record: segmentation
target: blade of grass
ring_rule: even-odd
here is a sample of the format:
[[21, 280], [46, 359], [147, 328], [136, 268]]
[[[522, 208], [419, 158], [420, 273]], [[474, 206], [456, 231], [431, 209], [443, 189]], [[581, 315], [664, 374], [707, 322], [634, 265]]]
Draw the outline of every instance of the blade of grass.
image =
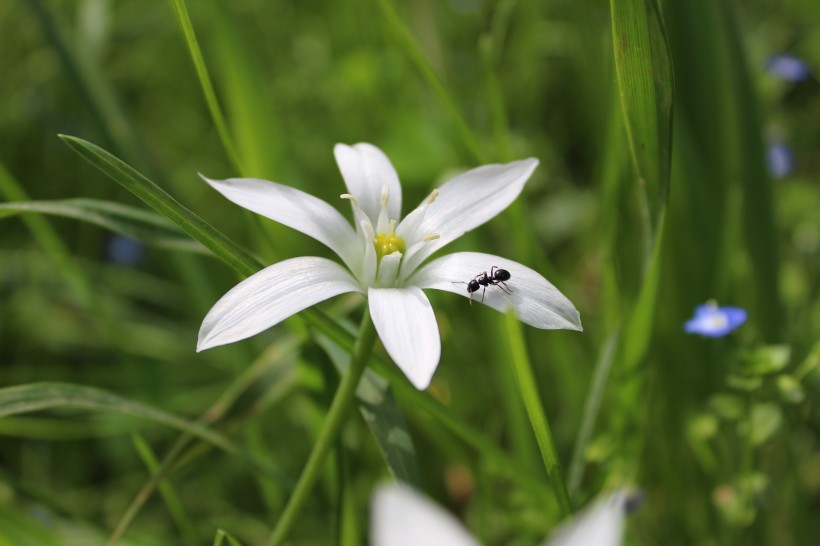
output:
[[569, 468], [568, 479], [568, 491], [571, 497], [575, 497], [579, 490], [583, 477], [586, 450], [594, 430], [603, 397], [605, 387], [614, 358], [619, 336], [619, 331], [615, 330], [608, 336], [602, 348], [596, 363], [593, 377], [587, 397], [583, 414], [583, 419], [576, 440]]
[[[672, 127], [673, 81], [671, 60], [659, 9], [655, 0], [610, 0], [615, 64], [624, 122], [631, 154], [645, 195], [648, 209], [650, 241], [657, 232], [661, 214], [667, 199], [670, 171]], [[647, 256], [652, 249], [647, 248]]]
[[141, 209], [103, 200], [78, 198], [74, 199], [43, 201], [17, 201], [9, 203], [0, 203], [0, 219], [17, 214], [32, 213], [46, 214], [85, 221], [151, 245], [163, 248], [207, 255], [212, 254], [200, 244], [190, 239], [166, 218]]
[[229, 454], [237, 456], [243, 459], [260, 472], [283, 484], [289, 483], [289, 479], [280, 471], [268, 463], [249, 456], [245, 451], [223, 435], [204, 426], [175, 416], [169, 413], [141, 403], [135, 402], [103, 390], [85, 386], [65, 383], [37, 383], [4, 388], [0, 389], [0, 417], [56, 408], [74, 408], [105, 412], [115, 412], [142, 418], [185, 432], [208, 442]]
[[517, 318], [511, 313], [507, 313], [505, 322], [506, 328], [505, 339], [509, 345], [512, 363], [518, 379], [522, 398], [529, 417], [556, 500], [563, 516], [568, 518], [572, 513], [572, 506], [565, 485], [560, 462], [549, 422], [544, 411], [527, 352], [523, 335]]
[[[296, 338], [288, 337], [271, 346], [264, 352], [232, 382], [228, 386], [212, 405], [197, 419], [199, 423], [211, 425], [222, 420], [239, 397], [273, 368], [287, 364], [290, 356], [296, 347]], [[152, 495], [161, 481], [171, 475], [173, 471], [186, 465], [205, 451], [192, 449], [186, 455], [185, 451], [192, 443], [195, 437], [186, 433], [179, 437], [165, 455], [151, 479], [143, 485], [117, 523], [106, 545], [115, 546], [142, 507]], [[277, 376], [277, 386], [283, 388], [288, 384], [287, 377]]]
[[[158, 486], [162, 497], [182, 537], [183, 543], [189, 546], [195, 546], [199, 544], [199, 540], [193, 523], [176, 493], [169, 480], [163, 479]], [[150, 446], [140, 434], [134, 433], [132, 436], [132, 442], [137, 452], [152, 475], [157, 475], [159, 464], [157, 459]]]
[[[39, 216], [26, 216], [23, 220], [36, 241], [54, 263], [56, 270], [62, 272], [66, 280], [73, 291], [81, 301], [91, 306], [95, 305], [95, 297], [91, 282], [84, 275], [73, 259], [67, 247], [49, 222]], [[10, 201], [28, 201], [29, 196], [13, 176], [6, 169], [0, 161], [0, 195]]]
[[243, 169], [232, 140], [203, 57], [192, 25], [185, 1], [181, 0], [168, 0], [184, 38], [198, 77], [208, 108], [221, 140], [223, 146], [234, 169], [238, 173], [242, 173]]
[[454, 125], [462, 144], [475, 160], [480, 162], [483, 154], [468, 125], [433, 67], [417, 43], [410, 31], [403, 23], [390, 0], [376, 0], [387, 24], [388, 30], [428, 84]]
[[261, 269], [262, 264], [246, 250], [240, 247], [197, 215], [182, 205], [167, 193], [136, 170], [105, 150], [83, 139], [66, 135], [58, 135], [73, 150], [105, 174], [133, 193], [160, 214], [168, 218], [193, 238], [199, 241], [224, 262], [246, 277]]

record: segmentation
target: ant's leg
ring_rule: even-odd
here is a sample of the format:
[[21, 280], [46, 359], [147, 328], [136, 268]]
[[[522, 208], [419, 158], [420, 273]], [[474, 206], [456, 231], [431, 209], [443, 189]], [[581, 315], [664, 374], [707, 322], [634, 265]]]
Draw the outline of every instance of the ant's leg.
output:
[[494, 271], [497, 269], [499, 269], [498, 266], [493, 266], [491, 267], [490, 276], [492, 278], [494, 278]]
[[482, 295], [482, 299], [481, 302], [485, 301], [484, 300], [484, 298], [486, 291], [486, 285], [483, 289]]
[[503, 289], [506, 289], [507, 293], [511, 294], [513, 291], [502, 281], [497, 281], [499, 285], [503, 285]]

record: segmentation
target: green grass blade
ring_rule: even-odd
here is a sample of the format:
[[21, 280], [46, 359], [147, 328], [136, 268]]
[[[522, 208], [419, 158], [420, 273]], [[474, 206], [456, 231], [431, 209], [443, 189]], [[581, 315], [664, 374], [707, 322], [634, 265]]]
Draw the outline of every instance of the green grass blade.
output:
[[[58, 271], [62, 272], [74, 292], [82, 301], [91, 306], [96, 306], [96, 301], [90, 280], [86, 278], [72, 257], [67, 247], [55, 230], [44, 218], [37, 216], [26, 216], [24, 222], [40, 247], [49, 255]], [[0, 195], [10, 201], [24, 201], [30, 198], [23, 188], [11, 174], [0, 161]]]
[[572, 513], [572, 506], [567, 492], [560, 461], [549, 422], [543, 407], [527, 352], [523, 333], [520, 327], [520, 323], [513, 313], [506, 313], [505, 318], [505, 337], [509, 347], [510, 357], [517, 376], [522, 399], [531, 423], [542, 457], [547, 475], [551, 483], [556, 500], [563, 517], [569, 517]]
[[253, 274], [262, 267], [261, 263], [246, 250], [240, 247], [200, 217], [182, 205], [167, 193], [132, 167], [100, 147], [77, 137], [63, 135], [59, 135], [73, 150], [105, 174], [133, 193], [160, 214], [168, 218], [193, 238], [201, 243], [227, 264], [245, 276]]
[[0, 204], [0, 219], [14, 215], [28, 213], [37, 213], [69, 218], [87, 222], [157, 247], [210, 255], [207, 249], [184, 234], [172, 223], [164, 217], [138, 208], [103, 200], [78, 198], [74, 199], [43, 201], [25, 201]]
[[208, 108], [221, 140], [223, 146], [236, 172], [242, 173], [241, 163], [237, 154], [220, 106], [194, 31], [186, 5], [185, 0], [168, 0], [184, 38], [197, 74]]
[[243, 170], [236, 175], [275, 180], [281, 175], [280, 161], [285, 132], [279, 122], [276, 107], [276, 98], [267, 86], [259, 85], [259, 76], [270, 70], [256, 45], [250, 43], [245, 28], [237, 22], [232, 6], [218, 0], [207, 0], [196, 5], [205, 12], [211, 46], [208, 50], [213, 51], [214, 60], [211, 64], [219, 79], [221, 98], [228, 116], [230, 130]]
[[463, 145], [476, 161], [481, 162], [483, 157], [481, 150], [468, 125], [433, 67], [417, 43], [410, 31], [402, 21], [390, 0], [376, 0], [386, 21], [388, 30], [398, 43], [401, 48], [420, 72], [452, 121]]
[[672, 124], [673, 80], [671, 60], [659, 10], [655, 0], [610, 0], [615, 63], [624, 121], [632, 158], [645, 193], [652, 234], [656, 233], [662, 210], [666, 204], [670, 172]]
[[[177, 526], [183, 539], [183, 542], [189, 546], [197, 546], [199, 542], [195, 528], [192, 521], [186, 512], [184, 507], [169, 480], [165, 479], [160, 482], [159, 487], [160, 492], [167, 506], [172, 518]], [[135, 448], [146, 466], [152, 475], [157, 475], [159, 468], [159, 463], [153, 451], [147, 441], [139, 433], [134, 433], [131, 438]]]
[[144, 404], [132, 401], [101, 389], [65, 383], [36, 383], [0, 389], [0, 417], [8, 416], [56, 408], [73, 408], [104, 412], [115, 412], [142, 418], [188, 433], [209, 443], [232, 455], [240, 456], [256, 468], [276, 481], [288, 484], [289, 480], [280, 471], [269, 464], [251, 457], [242, 449], [225, 436], [206, 427], [175, 416], [166, 412]]
[[596, 363], [595, 370], [586, 401], [581, 424], [576, 440], [569, 468], [567, 485], [569, 494], [573, 497], [579, 492], [584, 472], [586, 451], [594, 430], [610, 371], [616, 352], [619, 335], [619, 331], [615, 330], [607, 337]]

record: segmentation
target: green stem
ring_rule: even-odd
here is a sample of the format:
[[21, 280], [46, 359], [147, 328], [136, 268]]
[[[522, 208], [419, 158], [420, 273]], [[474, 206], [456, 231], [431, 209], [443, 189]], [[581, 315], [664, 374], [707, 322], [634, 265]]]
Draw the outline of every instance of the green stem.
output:
[[549, 480], [552, 485], [554, 494], [564, 517], [571, 516], [572, 508], [562, 474], [561, 467], [550, 426], [539, 395], [530, 361], [528, 357], [522, 332], [517, 319], [513, 314], [508, 313], [505, 318], [506, 335], [509, 345], [511, 357], [521, 390], [522, 396], [542, 457]]
[[376, 337], [376, 333], [371, 321], [369, 313], [366, 308], [349, 366], [335, 394], [324, 423], [297, 484], [268, 542], [268, 546], [278, 546], [282, 544], [292, 527], [313, 486], [320, 474], [330, 451], [346, 418], [349, 409], [354, 399], [356, 390], [370, 356]]

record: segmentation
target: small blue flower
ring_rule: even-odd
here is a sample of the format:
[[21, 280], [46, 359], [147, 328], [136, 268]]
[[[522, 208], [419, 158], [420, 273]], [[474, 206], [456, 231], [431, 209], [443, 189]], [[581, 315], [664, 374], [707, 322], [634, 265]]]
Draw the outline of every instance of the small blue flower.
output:
[[145, 248], [142, 243], [129, 237], [117, 234], [114, 234], [108, 238], [105, 244], [105, 256], [106, 260], [117, 265], [130, 266], [137, 265], [142, 259], [145, 253]]
[[783, 178], [789, 175], [794, 170], [794, 159], [792, 150], [788, 145], [782, 142], [777, 141], [770, 143], [766, 156], [767, 166], [770, 173], [777, 178]]
[[745, 309], [734, 307], [720, 307], [714, 302], [710, 302], [696, 307], [694, 318], [686, 322], [684, 328], [687, 333], [698, 334], [707, 337], [723, 337], [736, 328], [742, 325], [747, 319], [747, 313]]
[[785, 81], [792, 82], [797, 82], [805, 80], [809, 77], [809, 71], [805, 62], [799, 58], [789, 54], [782, 53], [771, 56], [767, 61], [766, 68], [770, 74]]

